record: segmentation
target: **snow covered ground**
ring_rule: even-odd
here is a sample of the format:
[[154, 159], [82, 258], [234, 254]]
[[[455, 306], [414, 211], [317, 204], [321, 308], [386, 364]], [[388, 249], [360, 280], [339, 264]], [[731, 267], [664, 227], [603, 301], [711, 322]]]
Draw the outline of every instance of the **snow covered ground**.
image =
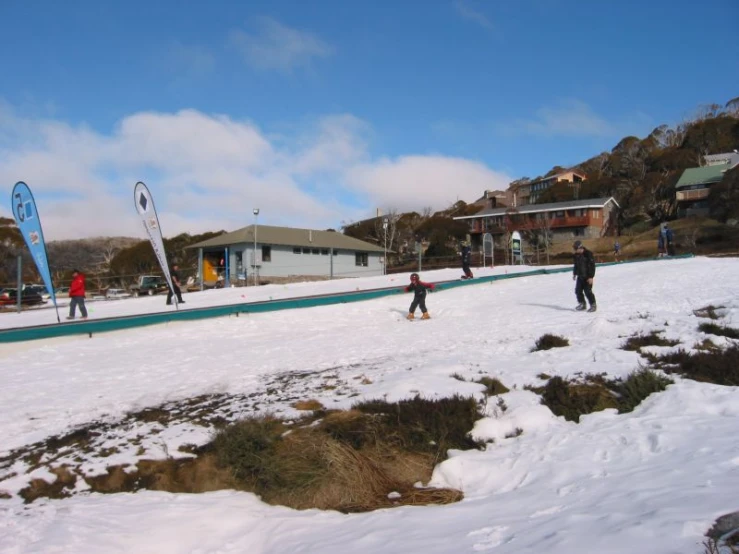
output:
[[[632, 413], [620, 415], [611, 410], [582, 417], [579, 425], [554, 416], [524, 384], [543, 384], [537, 374], [572, 376], [579, 372], [624, 377], [640, 367], [640, 355], [620, 348], [628, 336], [658, 330], [687, 349], [705, 339], [693, 310], [709, 305], [724, 306], [722, 323], [739, 328], [739, 259], [691, 258], [599, 267], [595, 287], [599, 309], [595, 314], [574, 312], [573, 281], [568, 273], [525, 277], [431, 293], [427, 301], [432, 320], [410, 323], [404, 320], [412, 295], [397, 295], [365, 302], [162, 325], [110, 333], [3, 345], [0, 351], [0, 459], [11, 451], [93, 422], [110, 423], [110, 432], [96, 446], [116, 448], [110, 457], [87, 456], [80, 466], [90, 474], [103, 472], [105, 465], [135, 462], [139, 458], [163, 458], [185, 444], [202, 444], [210, 438], [206, 427], [180, 422], [150, 432], [158, 422], [116, 425], [134, 411], [207, 394], [229, 399], [228, 413], [248, 414], [257, 409], [292, 418], [294, 398], [314, 398], [331, 408], [345, 408], [364, 398], [444, 397], [456, 393], [482, 395], [482, 386], [468, 381], [488, 374], [513, 390], [503, 396], [508, 407], [504, 413], [491, 403], [473, 431], [477, 437], [496, 439], [485, 451], [456, 451], [435, 470], [432, 485], [458, 487], [466, 498], [447, 506], [405, 507], [362, 514], [294, 510], [266, 505], [252, 494], [228, 491], [196, 495], [149, 492], [109, 495], [84, 493], [62, 500], [40, 500], [25, 506], [16, 494], [33, 477], [50, 477], [45, 469], [28, 474], [22, 461], [0, 470], [0, 487], [10, 498], [0, 499], [0, 552], [15, 553], [366, 553], [533, 552], [562, 553], [703, 553], [704, 533], [718, 516], [739, 509], [739, 390], [685, 379], [650, 397]], [[405, 274], [381, 277], [188, 293], [181, 309], [406, 284]], [[89, 302], [91, 318], [162, 311], [165, 297]], [[0, 314], [0, 328], [54, 322], [53, 309]], [[531, 353], [535, 341], [546, 332], [567, 337], [571, 346]], [[459, 269], [422, 272], [422, 279], [433, 282], [459, 277]], [[503, 273], [514, 268], [495, 268], [477, 274]], [[282, 394], [265, 394], [279, 382]], [[295, 373], [307, 374], [302, 380], [289, 380]], [[522, 435], [504, 438], [519, 427]], [[710, 337], [725, 346], [730, 339]], [[133, 435], [139, 445], [127, 447]]]

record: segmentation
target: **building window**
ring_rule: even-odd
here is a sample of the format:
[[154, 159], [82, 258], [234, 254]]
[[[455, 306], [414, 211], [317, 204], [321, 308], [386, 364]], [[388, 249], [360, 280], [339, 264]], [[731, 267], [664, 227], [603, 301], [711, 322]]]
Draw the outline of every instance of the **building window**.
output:
[[302, 249], [302, 253], [305, 254], [310, 254], [310, 248], [305, 248], [305, 247]]
[[356, 254], [355, 252], [355, 264], [356, 266], [367, 267], [368, 265], [368, 253], [361, 253], [357, 252]]
[[339, 253], [338, 249], [333, 249], [332, 254], [333, 255], [335, 256], [339, 254]]
[[296, 254], [301, 254], [302, 251], [300, 247], [294, 247], [293, 249], [293, 253]]
[[329, 250], [327, 249], [321, 249], [321, 255], [327, 255], [329, 254]]
[[593, 210], [592, 213], [592, 218], [594, 219], [598, 219], [599, 217], [599, 211], [597, 210]]
[[271, 246], [263, 246], [261, 247], [262, 253], [262, 261], [265, 262], [271, 262]]
[[312, 254], [315, 255], [319, 255], [320, 253], [320, 249], [316, 248], [312, 249]]

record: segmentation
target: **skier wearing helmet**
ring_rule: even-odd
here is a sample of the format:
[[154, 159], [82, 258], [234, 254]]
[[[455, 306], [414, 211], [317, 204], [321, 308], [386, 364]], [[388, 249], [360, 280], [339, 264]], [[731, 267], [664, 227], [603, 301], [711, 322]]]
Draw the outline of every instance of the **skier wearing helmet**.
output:
[[414, 292], [414, 297], [409, 309], [409, 313], [406, 319], [413, 320], [415, 317], [414, 313], [417, 307], [420, 307], [422, 314], [422, 319], [429, 319], [430, 317], [426, 307], [425, 300], [428, 290], [434, 290], [434, 284], [422, 282], [418, 274], [413, 272], [410, 277], [410, 284], [404, 288], [406, 292]]

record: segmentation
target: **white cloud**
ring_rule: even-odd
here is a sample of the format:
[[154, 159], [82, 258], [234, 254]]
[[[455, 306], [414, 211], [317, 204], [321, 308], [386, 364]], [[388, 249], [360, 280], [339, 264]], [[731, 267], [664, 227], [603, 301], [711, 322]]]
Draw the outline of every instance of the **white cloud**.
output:
[[[260, 207], [260, 221], [268, 224], [315, 228], [339, 227], [340, 222], [369, 217], [377, 207], [403, 210], [440, 209], [459, 199], [474, 201], [485, 189], [504, 188], [510, 179], [478, 162], [441, 156], [414, 156], [373, 160], [368, 150], [369, 124], [349, 114], [337, 114], [315, 120], [286, 136], [274, 137], [251, 122], [189, 110], [172, 113], [140, 112], [123, 118], [110, 133], [101, 133], [82, 125], [76, 126], [50, 119], [30, 119], [19, 116], [5, 104], [0, 106], [0, 181], [10, 185], [21, 179], [29, 184], [36, 197], [47, 240], [106, 235], [144, 236], [133, 206], [132, 192], [135, 181], [144, 180], [153, 192], [165, 236], [222, 229], [233, 230], [252, 223], [252, 208]], [[11, 217], [8, 207], [0, 203], [0, 215]]]
[[465, 19], [473, 22], [489, 31], [495, 31], [496, 27], [488, 17], [483, 13], [475, 9], [465, 0], [457, 0], [455, 3], [455, 9], [460, 16]]
[[585, 136], [613, 136], [619, 134], [619, 126], [614, 125], [601, 116], [595, 113], [589, 105], [577, 99], [567, 99], [554, 106], [542, 107], [535, 112], [535, 117], [528, 119], [517, 119], [495, 125], [497, 130], [503, 134], [510, 135], [529, 135], [549, 137], [556, 136], [568, 136], [572, 137]]
[[243, 57], [248, 64], [259, 69], [276, 70], [283, 72], [290, 72], [296, 68], [309, 66], [313, 59], [327, 57], [333, 53], [333, 49], [329, 44], [313, 33], [288, 27], [270, 17], [260, 17], [257, 21], [257, 29], [253, 32], [248, 32], [241, 30], [234, 30], [230, 33], [229, 42]]
[[437, 209], [446, 208], [458, 200], [470, 202], [480, 197], [485, 190], [505, 189], [511, 180], [509, 176], [492, 170], [481, 163], [460, 158], [440, 156], [403, 156], [394, 160], [384, 159], [377, 162], [354, 167], [348, 173], [348, 182], [350, 186], [366, 195], [375, 206], [404, 211], [418, 211], [427, 206]]

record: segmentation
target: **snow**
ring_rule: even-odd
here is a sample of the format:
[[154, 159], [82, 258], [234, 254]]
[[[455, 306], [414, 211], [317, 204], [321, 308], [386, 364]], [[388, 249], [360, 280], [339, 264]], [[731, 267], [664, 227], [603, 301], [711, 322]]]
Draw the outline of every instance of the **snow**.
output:
[[[175, 454], [181, 445], [207, 443], [211, 430], [191, 422], [149, 423], [125, 419], [132, 412], [203, 395], [224, 399], [224, 412], [236, 416], [269, 411], [290, 419], [299, 413], [289, 406], [296, 399], [316, 399], [331, 408], [346, 408], [358, 400], [380, 397], [391, 401], [414, 396], [482, 395], [483, 386], [470, 381], [484, 375], [497, 378], [512, 391], [503, 395], [505, 411], [491, 397], [472, 434], [479, 439], [495, 439], [484, 451], [454, 451], [434, 472], [431, 485], [457, 487], [466, 495], [461, 502], [445, 506], [403, 507], [353, 515], [264, 505], [255, 495], [230, 490], [197, 495], [154, 492], [106, 495], [82, 491], [71, 498], [23, 504], [16, 494], [34, 477], [54, 479], [45, 468], [29, 474], [22, 461], [0, 469], [0, 489], [12, 497], [0, 500], [0, 553], [280, 553], [539, 552], [556, 553], [703, 552], [704, 534], [718, 516], [739, 509], [739, 398], [738, 389], [680, 379], [625, 415], [609, 410], [581, 417], [579, 424], [554, 416], [525, 385], [542, 385], [541, 373], [571, 377], [581, 372], [623, 377], [640, 368], [641, 356], [620, 348], [629, 336], [655, 331], [689, 349], [706, 338], [693, 311], [709, 305], [724, 306], [720, 323], [739, 328], [739, 259], [690, 258], [601, 266], [594, 281], [599, 310], [596, 314], [575, 312], [574, 285], [568, 272], [481, 283], [429, 294], [427, 301], [432, 320], [410, 324], [404, 320], [412, 295], [395, 295], [365, 302], [173, 323], [96, 335], [6, 344], [0, 352], [0, 459], [13, 450], [97, 421], [111, 425], [96, 447], [117, 447], [109, 458], [90, 456], [82, 465], [90, 475], [102, 473], [106, 466]], [[380, 277], [206, 291], [186, 294], [183, 309], [407, 284], [407, 274]], [[163, 297], [88, 302], [91, 318], [164, 311]], [[52, 309], [0, 314], [0, 328], [56, 322]], [[536, 340], [546, 332], [566, 337], [571, 346], [532, 353]], [[432, 282], [458, 278], [460, 270], [421, 271], [421, 279]], [[501, 267], [475, 271], [484, 275], [533, 269]], [[732, 340], [711, 336], [715, 344], [726, 345]], [[135, 437], [141, 445], [125, 447]]]

